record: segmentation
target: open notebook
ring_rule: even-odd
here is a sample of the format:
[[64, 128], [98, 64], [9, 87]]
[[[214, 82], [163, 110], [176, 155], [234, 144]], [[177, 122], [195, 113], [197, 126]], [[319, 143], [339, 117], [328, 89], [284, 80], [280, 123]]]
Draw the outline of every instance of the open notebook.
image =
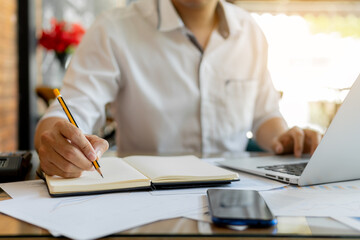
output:
[[124, 158], [110, 157], [105, 157], [100, 160], [101, 170], [105, 178], [103, 178], [95, 171], [85, 171], [80, 178], [67, 179], [56, 176], [49, 176], [44, 174], [48, 189], [51, 196], [81, 195], [97, 193], [146, 189], [192, 187], [217, 185], [239, 180], [238, 174], [233, 172], [207, 163], [194, 156], [159, 157], [145, 156], [132, 156]]

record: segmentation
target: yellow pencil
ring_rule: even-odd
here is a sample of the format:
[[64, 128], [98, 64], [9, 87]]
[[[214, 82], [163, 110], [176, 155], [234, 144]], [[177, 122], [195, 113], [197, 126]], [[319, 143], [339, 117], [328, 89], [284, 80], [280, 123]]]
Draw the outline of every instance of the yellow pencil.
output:
[[[54, 89], [53, 91], [62, 108], [67, 116], [70, 122], [75, 126], [79, 128], [72, 115], [66, 104], [61, 95], [58, 89]], [[103, 177], [103, 176], [100, 170], [100, 165], [98, 163], [98, 158], [92, 162], [93, 165], [98, 173]]]

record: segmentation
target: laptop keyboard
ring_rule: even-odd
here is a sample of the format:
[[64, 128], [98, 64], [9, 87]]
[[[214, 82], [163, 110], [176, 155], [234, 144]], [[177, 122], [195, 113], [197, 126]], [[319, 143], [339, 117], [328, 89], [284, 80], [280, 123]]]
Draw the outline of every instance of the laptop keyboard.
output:
[[298, 176], [300, 176], [307, 164], [308, 163], [299, 163], [295, 164], [278, 165], [266, 166], [262, 166], [257, 168], [262, 168], [266, 170], [288, 174]]

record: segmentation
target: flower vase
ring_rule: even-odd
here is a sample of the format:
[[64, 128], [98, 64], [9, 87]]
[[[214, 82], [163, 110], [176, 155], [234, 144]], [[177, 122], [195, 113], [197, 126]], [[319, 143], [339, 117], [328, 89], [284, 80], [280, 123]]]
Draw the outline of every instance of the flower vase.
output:
[[61, 53], [57, 52], [56, 53], [56, 57], [58, 60], [60, 64], [60, 65], [63, 69], [65, 71], [67, 67], [69, 58], [69, 54], [68, 54], [64, 52]]
[[49, 65], [49, 66], [44, 73], [44, 85], [46, 85], [53, 88], [60, 88], [62, 85], [66, 70], [69, 58], [69, 54], [62, 52], [64, 53], [53, 52], [55, 53], [53, 56], [52, 61]]

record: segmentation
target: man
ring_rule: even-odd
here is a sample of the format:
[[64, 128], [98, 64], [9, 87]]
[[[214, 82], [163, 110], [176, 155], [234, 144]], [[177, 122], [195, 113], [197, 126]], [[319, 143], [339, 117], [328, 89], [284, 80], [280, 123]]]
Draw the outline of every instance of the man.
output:
[[[267, 46], [263, 34], [248, 13], [233, 5], [220, 0], [146, 0], [137, 2], [124, 9], [116, 9], [101, 15], [89, 30], [74, 55], [65, 77], [62, 94], [83, 132], [90, 134], [105, 123], [105, 104], [112, 103], [115, 119], [117, 123], [117, 145], [118, 153], [124, 155], [128, 153], [170, 153], [244, 151], [247, 141], [245, 133], [253, 130], [259, 145], [278, 154], [294, 152], [297, 157], [304, 152], [313, 152], [320, 141], [320, 135], [313, 131], [296, 128], [288, 129], [278, 109], [278, 94], [274, 89], [267, 68]], [[80, 130], [68, 123], [59, 105], [54, 103], [39, 124], [35, 135], [35, 145], [39, 154], [41, 167], [47, 174], [68, 177], [78, 177], [83, 170], [90, 170], [92, 166], [91, 162], [107, 150], [108, 145], [106, 141], [93, 135], [84, 135]]]

